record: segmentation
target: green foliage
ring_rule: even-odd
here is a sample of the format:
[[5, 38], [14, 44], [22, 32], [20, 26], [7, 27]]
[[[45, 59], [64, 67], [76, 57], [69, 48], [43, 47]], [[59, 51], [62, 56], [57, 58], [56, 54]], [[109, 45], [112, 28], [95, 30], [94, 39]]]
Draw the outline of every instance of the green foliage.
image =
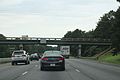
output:
[[69, 31], [64, 35], [64, 38], [68, 38], [72, 37], [72, 33], [73, 32]]
[[6, 39], [4, 35], [2, 34], [0, 34], [0, 40], [2, 40]]
[[[77, 29], [73, 31], [68, 31], [64, 36], [63, 38], [92, 38], [93, 37], [93, 33], [94, 31], [93, 30], [91, 31], [86, 32], [78, 29]], [[70, 49], [71, 55], [74, 56], [78, 56], [78, 45], [72, 45]], [[84, 54], [84, 51], [91, 46], [82, 46], [82, 56], [88, 56]]]
[[112, 29], [113, 27], [115, 15], [115, 12], [114, 11], [110, 11], [110, 12], [104, 15], [103, 14], [103, 18], [102, 16], [101, 18], [97, 24], [96, 29], [94, 31], [94, 36], [97, 38], [101, 38], [110, 39], [111, 38], [111, 34], [113, 34], [114, 33]]
[[72, 31], [68, 31], [64, 36], [64, 38], [81, 38], [85, 36], [85, 31], [84, 31], [78, 29], [74, 30], [72, 33]]
[[114, 26], [112, 28], [113, 32], [114, 32], [111, 37], [113, 45], [113, 47], [117, 48], [120, 52], [120, 6], [119, 8], [116, 12], [115, 15]]
[[120, 0], [116, 0], [119, 2], [120, 2]]
[[[6, 45], [0, 45], [0, 58], [8, 57], [12, 56], [10, 54], [9, 47]], [[0, 34], [0, 40], [5, 40], [6, 39], [4, 35]]]
[[40, 54], [40, 55], [44, 53], [44, 51], [49, 50], [57, 50], [57, 48], [55, 47], [43, 45], [24, 45], [23, 49], [24, 47], [24, 51], [25, 50], [30, 54], [36, 53]]
[[94, 36], [98, 38], [107, 38], [112, 40], [112, 44], [114, 44], [111, 46], [115, 47], [119, 52], [120, 50], [120, 8], [117, 9], [119, 10], [115, 11], [117, 12], [111, 11], [108, 13], [104, 15], [103, 14], [103, 18], [102, 16], [100, 20], [98, 23], [96, 28], [94, 32]]
[[119, 64], [120, 64], [120, 54], [119, 54], [116, 56], [112, 56], [112, 53], [107, 53], [109, 54], [104, 55], [99, 58], [99, 61], [112, 63]]
[[[64, 38], [99, 38], [106, 39], [110, 39], [112, 40], [112, 44], [114, 45], [111, 45], [117, 49], [117, 51], [120, 51], [120, 7], [116, 12], [114, 11], [113, 10], [103, 15], [103, 18], [102, 16], [97, 24], [96, 29], [91, 31], [87, 32], [77, 29], [73, 31], [70, 31], [64, 35]], [[90, 46], [82, 46], [82, 55], [85, 56], [92, 56], [105, 49], [107, 48], [105, 47], [101, 47], [94, 49]], [[77, 55], [78, 51], [77, 51], [75, 46], [71, 48], [75, 50], [71, 50], [72, 55]]]

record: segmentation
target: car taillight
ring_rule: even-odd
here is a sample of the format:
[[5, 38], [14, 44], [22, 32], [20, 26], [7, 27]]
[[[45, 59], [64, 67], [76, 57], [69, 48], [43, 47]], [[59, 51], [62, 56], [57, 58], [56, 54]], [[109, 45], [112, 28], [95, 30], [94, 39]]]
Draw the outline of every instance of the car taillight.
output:
[[62, 57], [60, 58], [57, 59], [59, 60], [64, 60], [64, 58]]
[[48, 58], [43, 58], [40, 60], [48, 60]]

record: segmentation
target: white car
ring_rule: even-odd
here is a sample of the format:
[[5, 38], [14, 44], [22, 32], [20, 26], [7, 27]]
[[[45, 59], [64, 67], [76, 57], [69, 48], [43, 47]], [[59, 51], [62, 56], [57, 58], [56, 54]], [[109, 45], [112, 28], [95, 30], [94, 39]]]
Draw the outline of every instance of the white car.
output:
[[27, 52], [24, 50], [15, 50], [17, 51], [13, 51], [12, 56], [12, 60], [11, 64], [13, 65], [16, 64], [17, 66], [17, 63], [21, 63], [30, 64], [29, 56]]

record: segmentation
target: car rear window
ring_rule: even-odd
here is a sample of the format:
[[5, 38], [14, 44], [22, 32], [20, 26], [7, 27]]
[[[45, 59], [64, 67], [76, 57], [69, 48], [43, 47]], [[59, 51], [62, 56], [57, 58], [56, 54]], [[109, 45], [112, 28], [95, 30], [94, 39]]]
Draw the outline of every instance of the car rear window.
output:
[[24, 52], [14, 52], [14, 55], [19, 55], [24, 54]]
[[44, 51], [44, 55], [56, 54], [61, 55], [63, 53], [60, 51], [46, 51], [45, 53]]

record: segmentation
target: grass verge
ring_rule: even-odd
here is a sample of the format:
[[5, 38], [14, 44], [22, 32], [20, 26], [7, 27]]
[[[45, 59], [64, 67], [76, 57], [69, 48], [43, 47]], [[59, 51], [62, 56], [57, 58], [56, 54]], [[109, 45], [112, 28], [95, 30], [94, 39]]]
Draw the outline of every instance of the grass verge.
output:
[[111, 55], [113, 54], [109, 53], [108, 54], [100, 56], [98, 60], [98, 61], [103, 62], [113, 63], [116, 64], [120, 64], [120, 52], [117, 56], [113, 56]]

